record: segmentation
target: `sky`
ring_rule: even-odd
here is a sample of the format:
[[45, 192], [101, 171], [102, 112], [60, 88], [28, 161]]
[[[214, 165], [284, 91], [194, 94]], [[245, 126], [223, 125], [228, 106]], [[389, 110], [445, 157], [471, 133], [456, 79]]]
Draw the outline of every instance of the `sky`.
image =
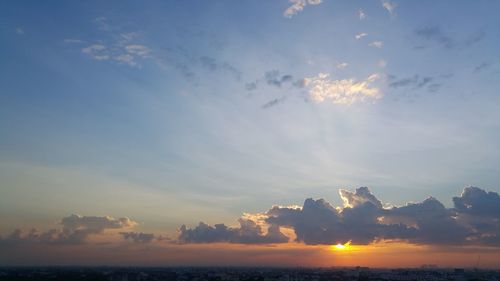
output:
[[499, 1], [299, 0], [187, 1], [43, 1], [2, 1], [0, 9], [0, 265], [167, 265], [352, 266], [398, 267], [428, 265], [500, 268], [500, 112]]

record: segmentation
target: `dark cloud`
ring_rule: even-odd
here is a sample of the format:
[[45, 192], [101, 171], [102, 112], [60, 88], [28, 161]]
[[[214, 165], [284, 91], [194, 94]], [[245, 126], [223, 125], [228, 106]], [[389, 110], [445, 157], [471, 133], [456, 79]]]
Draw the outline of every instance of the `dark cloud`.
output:
[[422, 27], [417, 29], [415, 32], [416, 35], [428, 41], [432, 41], [437, 43], [445, 47], [446, 48], [453, 48], [457, 45], [456, 44], [455, 40], [453, 39], [448, 35], [438, 26], [425, 26], [427, 27]]
[[417, 74], [410, 77], [406, 77], [400, 78], [394, 75], [388, 75], [388, 87], [393, 89], [408, 88], [411, 90], [425, 89], [429, 92], [437, 92], [441, 88], [442, 84], [438, 81], [441, 78], [448, 78], [450, 77], [445, 77], [441, 75], [436, 77], [428, 76], [421, 76]]
[[240, 227], [235, 228], [227, 226], [223, 224], [216, 224], [213, 226], [200, 222], [197, 227], [191, 229], [183, 225], [180, 229], [179, 241], [183, 243], [208, 243], [223, 242], [247, 244], [258, 244], [281, 243], [287, 243], [289, 238], [282, 234], [278, 226], [274, 225], [269, 226], [267, 233], [263, 233], [262, 227], [252, 220], [239, 218]]
[[267, 85], [272, 86], [278, 88], [283, 88], [287, 85], [291, 87], [300, 88], [304, 87], [303, 78], [301, 79], [294, 80], [294, 76], [290, 74], [283, 74], [278, 70], [271, 70], [264, 73], [263, 77], [254, 81], [245, 84], [245, 88], [250, 91], [258, 89], [259, 84], [264, 83]]
[[462, 193], [460, 197], [453, 197], [454, 205], [458, 212], [478, 216], [500, 218], [500, 195], [495, 192], [487, 192], [479, 188], [475, 187], [466, 187]]
[[267, 109], [280, 104], [282, 103], [286, 100], [287, 96], [282, 96], [284, 97], [276, 98], [268, 102], [263, 105], [262, 106], [263, 109]]
[[73, 214], [61, 220], [62, 229], [53, 229], [43, 232], [33, 229], [28, 232], [23, 232], [18, 229], [13, 232], [9, 235], [1, 239], [2, 242], [7, 243], [38, 243], [61, 244], [81, 244], [86, 243], [90, 235], [103, 233], [106, 229], [125, 229], [136, 225], [137, 223], [125, 217], [116, 219], [108, 216], [98, 217], [100, 216], [82, 216]]
[[481, 41], [482, 41], [485, 36], [485, 32], [481, 30], [474, 33], [469, 36], [464, 40], [463, 45], [467, 47], [471, 46]]
[[226, 72], [232, 75], [235, 79], [239, 81], [241, 78], [241, 72], [238, 70], [233, 66], [226, 62], [221, 62], [216, 59], [212, 57], [204, 56], [203, 56], [198, 59], [201, 65], [201, 66], [212, 71], [221, 71]]
[[490, 62], [482, 62], [482, 63], [476, 66], [473, 71], [474, 73], [478, 73], [482, 71], [491, 67], [492, 65], [492, 63]]
[[[449, 34], [442, 30], [440, 26], [435, 25], [433, 26], [429, 26], [421, 27], [415, 30], [415, 34], [426, 41], [435, 43], [443, 47], [448, 49], [452, 49], [458, 47], [469, 47], [481, 41], [485, 36], [484, 31], [480, 30], [471, 34], [464, 39], [456, 39], [449, 35]], [[424, 49], [427, 47], [420, 45], [414, 48], [417, 49]]]
[[[186, 243], [215, 242], [246, 243], [268, 243], [287, 242], [279, 227], [291, 228], [295, 233], [296, 241], [312, 245], [345, 243], [350, 241], [354, 244], [368, 244], [382, 240], [403, 241], [414, 244], [451, 245], [500, 246], [500, 196], [494, 192], [489, 192], [473, 187], [466, 188], [461, 196], [453, 198], [455, 208], [447, 208], [435, 198], [431, 197], [419, 203], [409, 203], [403, 206], [387, 207], [365, 187], [360, 187], [354, 191], [340, 190], [340, 194], [345, 206], [336, 208], [323, 199], [306, 199], [302, 207], [285, 207], [275, 206], [265, 213], [265, 221], [274, 231], [272, 236], [277, 240], [263, 237], [270, 236], [271, 230], [267, 235], [262, 234], [260, 227], [256, 223], [240, 220], [240, 228], [231, 228], [222, 224], [211, 226], [202, 223], [194, 229], [181, 228], [180, 240]], [[248, 222], [252, 227], [245, 226]]]
[[288, 74], [284, 75], [280, 74], [281, 73], [277, 70], [272, 70], [265, 73], [264, 77], [267, 84], [281, 88], [284, 84], [291, 82], [292, 82], [293, 78], [293, 76]]
[[129, 240], [135, 243], [148, 243], [152, 242], [156, 239], [157, 239], [153, 233], [133, 232], [120, 232], [120, 234], [125, 240], [129, 241]]

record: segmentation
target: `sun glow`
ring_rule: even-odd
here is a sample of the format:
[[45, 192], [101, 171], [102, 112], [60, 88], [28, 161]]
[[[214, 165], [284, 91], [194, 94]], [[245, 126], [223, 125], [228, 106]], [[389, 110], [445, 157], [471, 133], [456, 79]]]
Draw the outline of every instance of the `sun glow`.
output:
[[335, 245], [330, 246], [335, 250], [340, 251], [344, 251], [349, 249], [350, 247], [351, 241], [346, 242], [348, 243], [343, 244], [339, 243]]

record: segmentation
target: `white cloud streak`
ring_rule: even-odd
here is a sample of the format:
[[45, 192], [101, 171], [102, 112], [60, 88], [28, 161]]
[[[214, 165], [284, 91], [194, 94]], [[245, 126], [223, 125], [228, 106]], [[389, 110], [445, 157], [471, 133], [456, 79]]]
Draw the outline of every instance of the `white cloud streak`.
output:
[[318, 5], [322, 3], [322, 0], [289, 0], [289, 2], [293, 4], [285, 10], [283, 14], [286, 17], [290, 18], [294, 15], [300, 12], [308, 5]]
[[374, 41], [370, 43], [369, 42], [369, 46], [378, 48], [382, 48], [383, 46], [383, 42], [381, 41]]
[[356, 35], [355, 34], [355, 38], [358, 40], [368, 35], [369, 34], [362, 32], [364, 33], [360, 33]]

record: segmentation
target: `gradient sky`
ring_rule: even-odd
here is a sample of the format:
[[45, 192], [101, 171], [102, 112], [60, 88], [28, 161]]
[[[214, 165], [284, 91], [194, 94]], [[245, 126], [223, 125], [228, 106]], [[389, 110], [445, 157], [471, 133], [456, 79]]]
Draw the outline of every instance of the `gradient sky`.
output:
[[[369, 196], [371, 191], [382, 203], [379, 210], [405, 206], [408, 202], [423, 202], [431, 195], [450, 212], [479, 217], [467, 218], [467, 227], [487, 219], [490, 224], [487, 235], [476, 228], [470, 231], [500, 240], [500, 212], [499, 208], [500, 156], [500, 36], [499, 1], [380, 1], [295, 0], [201, 1], [77, 1], [1, 1], [0, 6], [0, 219], [0, 247], [12, 250], [0, 255], [0, 264], [139, 264], [143, 265], [202, 264], [313, 265], [381, 265], [366, 254], [395, 256], [394, 266], [417, 266], [423, 263], [442, 264], [442, 257], [449, 255], [447, 265], [473, 266], [478, 254], [484, 255], [484, 266], [500, 267], [500, 242], [436, 246], [435, 240], [401, 235], [390, 241], [365, 243], [342, 259], [323, 242], [249, 243], [233, 239], [209, 241], [178, 236], [181, 224], [193, 231], [200, 221], [210, 225], [223, 223], [237, 229], [241, 215], [261, 225], [264, 234], [269, 223], [255, 218], [276, 206], [303, 205], [305, 198], [323, 198], [333, 205], [356, 210], [356, 200], [378, 204]], [[453, 201], [467, 186], [479, 186], [470, 193], [485, 190], [486, 210], [464, 211]], [[61, 229], [62, 237], [52, 237], [50, 243], [26, 234], [32, 227], [45, 234], [51, 229]], [[154, 235], [145, 243], [131, 243], [117, 232], [124, 230], [136, 234]], [[353, 191], [360, 186], [369, 186], [369, 192], [347, 202], [348, 195], [339, 196], [339, 188]], [[138, 251], [151, 254], [149, 259], [132, 258]], [[424, 256], [437, 252], [435, 260], [425, 261]], [[100, 238], [113, 241], [100, 247]], [[24, 234], [13, 235], [13, 229], [22, 229]], [[314, 262], [329, 255], [328, 262]], [[48, 251], [51, 258], [36, 255]], [[16, 259], [6, 255], [21, 252]], [[386, 217], [401, 215], [395, 210]]]

